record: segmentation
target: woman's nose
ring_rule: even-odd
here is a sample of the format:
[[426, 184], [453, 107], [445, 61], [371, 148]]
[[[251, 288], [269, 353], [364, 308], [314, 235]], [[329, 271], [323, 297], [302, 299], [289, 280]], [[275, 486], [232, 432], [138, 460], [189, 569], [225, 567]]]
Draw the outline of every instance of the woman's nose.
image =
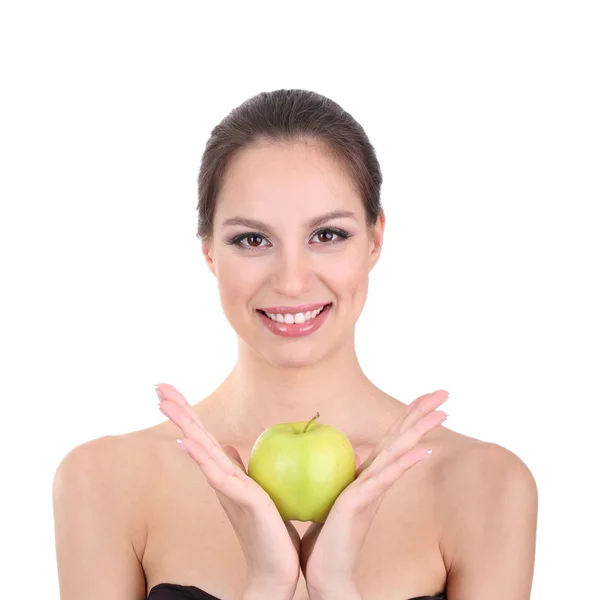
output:
[[305, 251], [293, 250], [278, 253], [274, 264], [272, 276], [272, 286], [279, 292], [286, 296], [301, 297], [310, 289], [312, 282], [312, 259]]

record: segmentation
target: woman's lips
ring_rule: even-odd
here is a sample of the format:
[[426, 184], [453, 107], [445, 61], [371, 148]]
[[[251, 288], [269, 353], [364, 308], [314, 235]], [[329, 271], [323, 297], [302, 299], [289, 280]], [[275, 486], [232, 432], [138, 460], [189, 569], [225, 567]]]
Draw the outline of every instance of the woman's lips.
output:
[[290, 324], [277, 322], [268, 317], [261, 312], [257, 311], [259, 318], [265, 327], [271, 331], [272, 333], [281, 337], [297, 337], [309, 335], [319, 329], [326, 319], [331, 311], [333, 304], [326, 305], [321, 313], [314, 318], [304, 323], [298, 324], [299, 323]]

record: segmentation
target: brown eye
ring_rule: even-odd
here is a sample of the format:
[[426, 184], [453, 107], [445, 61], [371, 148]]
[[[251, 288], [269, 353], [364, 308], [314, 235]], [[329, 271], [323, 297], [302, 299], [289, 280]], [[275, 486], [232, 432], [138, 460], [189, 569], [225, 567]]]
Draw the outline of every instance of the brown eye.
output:
[[[327, 230], [319, 233], [319, 238], [322, 241], [332, 241], [333, 239], [333, 232]], [[331, 236], [329, 237], [325, 237], [325, 239], [323, 240], [322, 238], [325, 236]]]
[[254, 245], [254, 247], [258, 247], [261, 243], [263, 238], [261, 236], [255, 235], [248, 235], [246, 239], [247, 239], [249, 246], [251, 246], [252, 245], [248, 242], [251, 240], [258, 240], [259, 242]]

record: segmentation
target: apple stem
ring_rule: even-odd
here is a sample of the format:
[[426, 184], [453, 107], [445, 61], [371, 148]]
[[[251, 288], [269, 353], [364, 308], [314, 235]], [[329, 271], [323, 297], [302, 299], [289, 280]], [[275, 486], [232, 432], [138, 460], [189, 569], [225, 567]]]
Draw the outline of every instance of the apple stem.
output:
[[317, 412], [315, 416], [307, 423], [302, 432], [304, 434], [312, 422], [318, 418], [319, 418], [320, 414]]

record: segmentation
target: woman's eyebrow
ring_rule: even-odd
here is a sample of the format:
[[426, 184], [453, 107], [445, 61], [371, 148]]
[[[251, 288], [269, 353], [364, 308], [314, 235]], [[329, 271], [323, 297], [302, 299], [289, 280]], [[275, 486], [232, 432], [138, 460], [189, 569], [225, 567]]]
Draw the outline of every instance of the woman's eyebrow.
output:
[[[234, 217], [226, 219], [222, 224], [222, 227], [234, 225], [241, 225], [252, 228], [268, 231], [273, 231], [273, 228], [268, 224], [262, 221], [243, 217]], [[311, 219], [308, 223], [308, 227], [316, 227], [330, 220], [338, 218], [351, 218], [357, 220], [354, 212], [350, 211], [340, 210], [338, 209]]]

